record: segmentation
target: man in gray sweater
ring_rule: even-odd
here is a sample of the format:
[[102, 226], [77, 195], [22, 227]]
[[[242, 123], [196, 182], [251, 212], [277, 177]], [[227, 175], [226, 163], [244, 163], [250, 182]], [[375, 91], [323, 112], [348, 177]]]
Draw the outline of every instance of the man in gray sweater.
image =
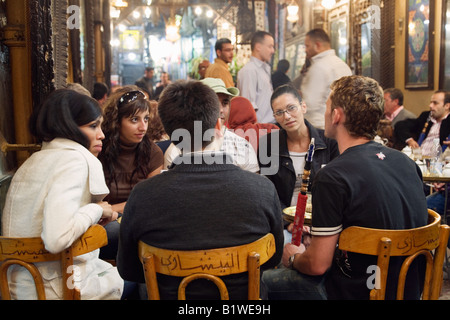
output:
[[[199, 81], [186, 81], [180, 80], [168, 86], [159, 100], [159, 113], [165, 129], [175, 144], [179, 144], [182, 154], [168, 171], [140, 183], [132, 191], [126, 205], [121, 224], [120, 237], [117, 264], [119, 272], [125, 280], [144, 283], [143, 269], [137, 253], [138, 244], [140, 240], [150, 245], [167, 249], [182, 250], [194, 250], [236, 246], [252, 242], [270, 232], [275, 236], [276, 253], [261, 269], [272, 268], [280, 262], [283, 245], [283, 234], [279, 200], [274, 186], [267, 178], [241, 169], [233, 164], [229, 156], [215, 148], [214, 136], [221, 131], [214, 129], [219, 119], [219, 101], [214, 91]], [[222, 277], [228, 288], [230, 299], [247, 299], [247, 274], [238, 274]], [[187, 299], [211, 299], [218, 298], [218, 290], [208, 281], [199, 280], [189, 285], [187, 291]], [[158, 275], [160, 294], [162, 299], [176, 299], [180, 278]], [[261, 298], [267, 297], [262, 283], [261, 288]]]

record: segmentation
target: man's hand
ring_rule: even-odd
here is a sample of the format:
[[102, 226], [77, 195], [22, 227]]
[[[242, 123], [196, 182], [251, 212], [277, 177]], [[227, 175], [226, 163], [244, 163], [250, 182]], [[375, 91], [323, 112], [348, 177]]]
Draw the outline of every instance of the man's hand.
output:
[[289, 267], [289, 258], [293, 255], [297, 253], [303, 253], [306, 249], [304, 245], [302, 244], [299, 245], [301, 246], [297, 246], [293, 244], [289, 243], [287, 243], [284, 248], [283, 253], [282, 262], [285, 267]]

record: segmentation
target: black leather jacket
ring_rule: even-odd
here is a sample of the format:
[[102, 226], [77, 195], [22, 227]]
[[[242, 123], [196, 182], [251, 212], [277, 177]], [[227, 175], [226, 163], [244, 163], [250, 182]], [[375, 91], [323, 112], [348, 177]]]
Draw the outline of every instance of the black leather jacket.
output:
[[[265, 136], [262, 136], [259, 142], [258, 155], [259, 164], [261, 169], [261, 173], [271, 180], [275, 186], [280, 200], [281, 208], [289, 207], [290, 205], [296, 180], [295, 171], [292, 160], [290, 157], [287, 145], [287, 132], [283, 129], [277, 131], [273, 131]], [[309, 189], [316, 173], [322, 166], [327, 164], [334, 158], [338, 156], [339, 152], [337, 142], [324, 136], [324, 130], [315, 128], [305, 119], [305, 123], [308, 128], [311, 138], [315, 138], [315, 146], [309, 184]], [[269, 167], [274, 163], [267, 163], [267, 158], [278, 158], [278, 165], [276, 170], [273, 170], [276, 174], [264, 174], [264, 169]], [[279, 153], [272, 145], [272, 141], [278, 141], [279, 147]], [[277, 135], [277, 138], [273, 137], [273, 135]]]

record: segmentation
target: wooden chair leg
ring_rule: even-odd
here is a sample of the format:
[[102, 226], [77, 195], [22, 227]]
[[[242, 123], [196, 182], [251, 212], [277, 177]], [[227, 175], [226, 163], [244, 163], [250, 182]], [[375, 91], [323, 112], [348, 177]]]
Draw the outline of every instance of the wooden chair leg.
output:
[[156, 275], [156, 271], [154, 259], [155, 259], [153, 254], [150, 254], [148, 257], [144, 258], [144, 274], [147, 285], [146, 284], [147, 290], [148, 300], [160, 300], [160, 296], [157, 281]]
[[260, 300], [260, 255], [254, 252], [249, 255], [248, 262], [248, 300]]

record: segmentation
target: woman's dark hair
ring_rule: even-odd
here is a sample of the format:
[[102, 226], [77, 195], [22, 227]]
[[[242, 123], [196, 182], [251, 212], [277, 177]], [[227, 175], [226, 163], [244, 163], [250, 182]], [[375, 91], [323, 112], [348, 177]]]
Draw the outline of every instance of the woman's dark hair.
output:
[[38, 142], [50, 141], [56, 138], [64, 138], [72, 140], [79, 143], [89, 150], [90, 144], [85, 134], [78, 128], [95, 120], [102, 116], [102, 111], [97, 101], [90, 97], [69, 89], [57, 89], [50, 94], [41, 105], [34, 109], [31, 115], [29, 122], [30, 132], [37, 138]]
[[290, 94], [294, 96], [299, 102], [300, 103], [302, 102], [302, 98], [298, 90], [291, 84], [284, 84], [286, 85], [279, 86], [273, 93], [270, 100], [271, 105], [272, 107], [272, 102], [279, 97], [284, 94]]
[[[122, 119], [131, 117], [142, 111], [148, 111], [150, 108], [150, 103], [136, 85], [129, 85], [121, 88], [116, 91], [109, 96], [104, 105], [104, 120], [102, 124], [102, 129], [106, 138], [103, 141], [103, 149], [99, 156], [99, 158], [103, 165], [107, 184], [110, 185], [113, 181], [117, 183], [116, 174], [116, 168], [118, 164], [118, 159], [121, 151], [120, 142], [120, 127]], [[134, 163], [135, 168], [130, 179], [130, 184], [136, 172], [140, 172], [143, 176], [147, 176], [150, 172], [150, 157], [152, 145], [148, 135], [144, 135], [143, 139], [136, 147]]]

